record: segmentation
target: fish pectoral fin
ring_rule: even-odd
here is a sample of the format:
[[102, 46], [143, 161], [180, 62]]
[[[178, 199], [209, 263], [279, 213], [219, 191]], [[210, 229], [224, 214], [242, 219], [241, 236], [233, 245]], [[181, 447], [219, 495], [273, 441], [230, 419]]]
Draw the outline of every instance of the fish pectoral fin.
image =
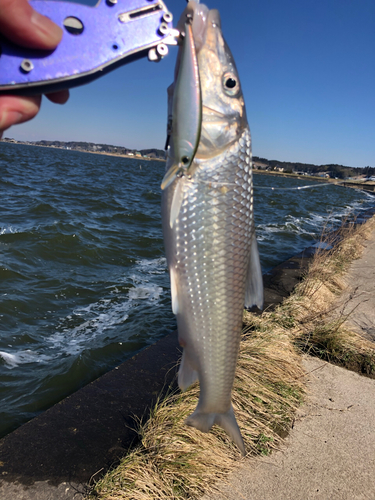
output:
[[179, 164], [178, 163], [174, 163], [168, 170], [165, 174], [161, 184], [161, 189], [164, 190], [174, 181], [179, 173], [181, 168]]
[[179, 311], [178, 291], [178, 287], [177, 282], [178, 281], [177, 276], [176, 269], [175, 271], [174, 267], [170, 267], [169, 272], [170, 274], [171, 292], [172, 310], [175, 315], [177, 315]]
[[177, 219], [179, 215], [183, 200], [184, 196], [185, 177], [181, 177], [177, 182], [173, 195], [170, 211], [170, 227], [173, 228], [174, 224]]
[[184, 349], [179, 369], [178, 376], [178, 383], [179, 387], [183, 392], [186, 390], [198, 380], [198, 373], [193, 367], [189, 359], [189, 356], [186, 349]]
[[263, 307], [263, 281], [260, 261], [257, 242], [255, 232], [252, 237], [251, 248], [250, 261], [247, 276], [247, 282], [245, 298], [245, 307], [249, 308], [255, 305], [260, 309], [264, 308]]
[[247, 455], [246, 454], [245, 448], [242, 436], [235, 417], [232, 405], [231, 405], [230, 409], [225, 413], [220, 414], [216, 414], [215, 417], [214, 423], [218, 425], [226, 431], [226, 432], [231, 438], [240, 450], [243, 456]]

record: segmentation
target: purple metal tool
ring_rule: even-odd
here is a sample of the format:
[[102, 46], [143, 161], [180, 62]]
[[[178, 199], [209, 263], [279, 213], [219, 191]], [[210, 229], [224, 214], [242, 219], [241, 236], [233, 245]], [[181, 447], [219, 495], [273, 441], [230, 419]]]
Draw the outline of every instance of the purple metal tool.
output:
[[45, 51], [22, 48], [5, 39], [0, 39], [0, 93], [39, 94], [77, 86], [88, 82], [123, 64], [148, 55], [150, 60], [158, 61], [169, 52], [167, 45], [177, 45], [179, 32], [172, 27], [172, 15], [167, 9], [162, 0], [103, 0], [95, 7], [59, 1], [32, 0], [31, 4], [38, 11], [48, 17], [64, 30], [62, 41], [54, 51]]

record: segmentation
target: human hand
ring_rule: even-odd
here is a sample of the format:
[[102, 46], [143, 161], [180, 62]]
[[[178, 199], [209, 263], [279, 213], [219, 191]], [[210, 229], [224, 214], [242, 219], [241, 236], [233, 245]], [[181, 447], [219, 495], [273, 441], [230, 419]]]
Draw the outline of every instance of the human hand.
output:
[[[10, 40], [19, 45], [31, 48], [51, 50], [55, 48], [61, 40], [62, 36], [62, 29], [46, 17], [34, 10], [27, 0], [0, 0], [0, 32]], [[12, 125], [24, 122], [31, 119], [38, 113], [41, 103], [41, 95], [29, 97], [25, 96], [3, 95], [0, 98], [0, 138], [5, 130]], [[69, 90], [64, 90], [58, 92], [47, 94], [47, 98], [54, 103], [63, 104], [69, 99]]]

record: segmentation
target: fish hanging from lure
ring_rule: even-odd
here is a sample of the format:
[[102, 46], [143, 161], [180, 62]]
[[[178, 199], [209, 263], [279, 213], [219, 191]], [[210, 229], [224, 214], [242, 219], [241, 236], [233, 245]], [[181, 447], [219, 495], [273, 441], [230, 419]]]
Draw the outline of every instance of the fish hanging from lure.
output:
[[162, 215], [164, 239], [171, 283], [172, 309], [177, 318], [179, 341], [184, 350], [177, 380], [182, 391], [199, 379], [200, 395], [197, 407], [185, 422], [206, 433], [215, 424], [221, 426], [245, 455], [245, 448], [231, 402], [231, 393], [234, 380], [242, 327], [243, 308], [255, 305], [261, 308], [263, 303], [263, 283], [254, 226], [251, 151], [251, 139], [239, 77], [232, 55], [223, 37], [219, 12], [190, 0], [177, 28], [185, 32], [176, 65], [175, 80], [168, 90], [168, 133], [169, 137], [166, 171], [162, 184]]

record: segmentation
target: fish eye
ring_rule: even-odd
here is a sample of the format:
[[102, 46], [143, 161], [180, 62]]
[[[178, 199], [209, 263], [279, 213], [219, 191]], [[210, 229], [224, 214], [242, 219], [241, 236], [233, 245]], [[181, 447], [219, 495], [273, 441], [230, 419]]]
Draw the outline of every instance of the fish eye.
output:
[[185, 165], [187, 165], [189, 163], [190, 159], [188, 156], [185, 156], [181, 158], [181, 162]]
[[237, 83], [235, 79], [231, 78], [228, 78], [225, 83], [226, 87], [232, 89], [236, 86]]
[[232, 73], [225, 73], [223, 76], [223, 87], [226, 94], [231, 96], [235, 96], [239, 91], [240, 87], [239, 82], [236, 76]]

